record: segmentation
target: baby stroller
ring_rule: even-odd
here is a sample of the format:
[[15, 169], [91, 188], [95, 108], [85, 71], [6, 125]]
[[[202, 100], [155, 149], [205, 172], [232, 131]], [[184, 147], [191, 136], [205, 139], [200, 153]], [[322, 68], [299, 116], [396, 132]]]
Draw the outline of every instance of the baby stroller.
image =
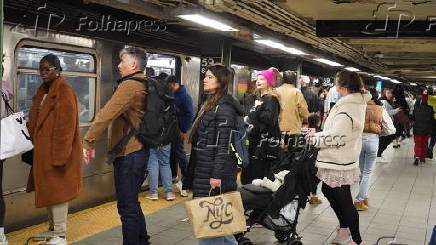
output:
[[312, 175], [316, 156], [314, 149], [307, 145], [302, 148], [286, 154], [277, 166], [273, 167], [272, 172], [277, 173], [283, 170], [287, 170], [291, 171], [285, 177], [283, 183], [277, 191], [273, 192], [267, 188], [250, 184], [244, 185], [239, 188], [247, 219], [247, 232], [235, 235], [239, 245], [250, 245], [254, 244], [244, 235], [252, 229], [253, 225], [257, 223], [270, 230], [274, 231], [276, 239], [281, 243], [285, 242], [289, 245], [302, 245], [301, 239], [296, 230], [299, 213], [300, 209], [305, 207], [313, 185], [313, 179]]

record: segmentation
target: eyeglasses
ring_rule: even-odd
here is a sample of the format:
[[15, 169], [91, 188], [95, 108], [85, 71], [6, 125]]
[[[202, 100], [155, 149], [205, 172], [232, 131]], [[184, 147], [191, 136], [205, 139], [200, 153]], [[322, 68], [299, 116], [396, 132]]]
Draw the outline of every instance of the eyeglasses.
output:
[[40, 73], [43, 72], [49, 72], [56, 69], [56, 67], [48, 67], [50, 68], [45, 68], [41, 69], [40, 67], [39, 71]]

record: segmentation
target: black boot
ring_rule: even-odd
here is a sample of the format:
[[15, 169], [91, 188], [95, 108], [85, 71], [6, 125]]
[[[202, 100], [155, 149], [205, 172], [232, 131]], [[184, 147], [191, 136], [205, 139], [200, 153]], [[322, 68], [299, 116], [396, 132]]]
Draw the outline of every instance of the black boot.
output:
[[415, 166], [418, 166], [419, 162], [419, 159], [417, 158], [415, 158], [414, 163]]

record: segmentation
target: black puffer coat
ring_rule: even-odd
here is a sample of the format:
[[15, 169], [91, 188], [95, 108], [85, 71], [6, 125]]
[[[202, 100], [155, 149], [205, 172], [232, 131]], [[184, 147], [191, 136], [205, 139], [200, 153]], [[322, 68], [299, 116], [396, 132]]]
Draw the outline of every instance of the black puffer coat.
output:
[[252, 109], [248, 115], [250, 124], [252, 124], [253, 128], [248, 135], [250, 143], [249, 148], [250, 155], [255, 158], [264, 160], [265, 159], [274, 160], [278, 158], [279, 150], [280, 130], [278, 121], [280, 110], [280, 104], [278, 100], [275, 96], [266, 94], [259, 99], [263, 102], [263, 104]]
[[[191, 157], [188, 171], [191, 178], [191, 183], [187, 185], [193, 190], [193, 197], [204, 197], [209, 196], [210, 186], [210, 178], [221, 179], [221, 193], [236, 191], [237, 185], [236, 181], [237, 169], [237, 161], [235, 156], [229, 147], [231, 133], [235, 128], [236, 116], [242, 116], [243, 112], [238, 102], [229, 95], [224, 95], [210, 111], [205, 111], [201, 120], [193, 137]], [[212, 195], [219, 194], [219, 190], [214, 190]]]

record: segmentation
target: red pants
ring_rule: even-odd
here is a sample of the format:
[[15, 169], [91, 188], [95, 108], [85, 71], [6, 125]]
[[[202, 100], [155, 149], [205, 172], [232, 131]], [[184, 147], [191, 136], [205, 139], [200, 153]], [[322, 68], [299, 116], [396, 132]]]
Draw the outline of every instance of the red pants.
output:
[[415, 157], [416, 157], [420, 159], [420, 161], [425, 162], [425, 157], [428, 145], [428, 141], [430, 137], [430, 135], [414, 135], [415, 147], [414, 145]]

